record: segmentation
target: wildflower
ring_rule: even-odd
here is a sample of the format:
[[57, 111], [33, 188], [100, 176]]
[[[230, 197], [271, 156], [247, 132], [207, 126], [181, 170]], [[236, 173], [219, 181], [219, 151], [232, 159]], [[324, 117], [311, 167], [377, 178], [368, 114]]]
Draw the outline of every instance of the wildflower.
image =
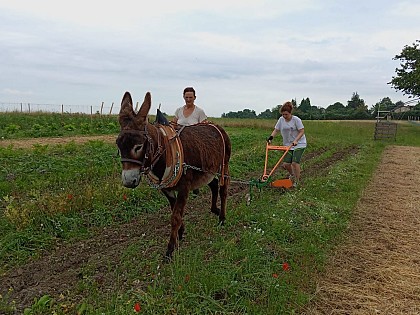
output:
[[128, 198], [126, 194], [123, 195], [123, 200], [127, 200]]
[[134, 311], [138, 313], [139, 312], [141, 311], [141, 307], [139, 302], [138, 302], [136, 303], [135, 303], [134, 307]]
[[278, 274], [276, 273], [274, 273], [272, 274], [273, 278], [278, 278]]
[[73, 195], [72, 194], [68, 194], [67, 197], [68, 200], [72, 200], [73, 199]]
[[286, 262], [284, 262], [282, 266], [282, 267], [284, 271], [288, 271], [290, 269], [290, 265]]

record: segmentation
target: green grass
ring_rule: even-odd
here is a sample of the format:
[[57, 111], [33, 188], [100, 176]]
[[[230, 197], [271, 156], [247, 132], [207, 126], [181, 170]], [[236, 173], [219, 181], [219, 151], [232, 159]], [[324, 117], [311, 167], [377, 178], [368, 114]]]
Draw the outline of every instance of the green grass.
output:
[[102, 134], [107, 134], [118, 133], [119, 127], [118, 122], [115, 115], [108, 115], [66, 114], [53, 113], [49, 114], [43, 113], [23, 114], [16, 112], [9, 113], [0, 113], [0, 139], [8, 139], [41, 137], [62, 136]]
[[[250, 205], [246, 205], [244, 196], [248, 188], [228, 200], [227, 221], [225, 227], [216, 227], [217, 220], [204, 211], [186, 214], [187, 243], [182, 243], [171, 264], [161, 264], [166, 241], [150, 237], [140, 238], [127, 246], [117, 262], [109, 261], [105, 273], [111, 278], [107, 288], [97, 282], [97, 264], [93, 261], [85, 263], [78, 286], [60, 302], [40, 305], [41, 295], [32, 306], [33, 314], [53, 313], [64, 314], [67, 306], [74, 314], [77, 310], [84, 314], [132, 314], [134, 303], [141, 303], [141, 314], [295, 314], [308, 301], [315, 290], [315, 276], [323, 271], [326, 258], [339, 242], [360, 196], [376, 167], [384, 148], [389, 144], [420, 146], [419, 126], [400, 122], [396, 141], [373, 141], [374, 123], [344, 121], [336, 122], [304, 121], [309, 145], [304, 155], [303, 172], [313, 170], [302, 188], [284, 193], [273, 188], [252, 189], [253, 199]], [[99, 228], [117, 226], [156, 212], [168, 204], [161, 194], [143, 184], [134, 190], [123, 188], [120, 183], [120, 165], [114, 145], [96, 141], [81, 145], [38, 146], [32, 150], [0, 148], [0, 195], [2, 206], [0, 212], [0, 274], [39, 256], [44, 251], [52, 248], [57, 240], [72, 242], [81, 239], [93, 237]], [[225, 127], [232, 140], [231, 179], [246, 182], [251, 178], [262, 175], [265, 155], [265, 141], [276, 121], [264, 120], [213, 120]], [[0, 300], [0, 313], [12, 314], [13, 302], [4, 295]], [[353, 153], [332, 163], [325, 163], [338, 152], [347, 152], [348, 148], [356, 148]], [[287, 270], [282, 269], [285, 262], [291, 267]]]

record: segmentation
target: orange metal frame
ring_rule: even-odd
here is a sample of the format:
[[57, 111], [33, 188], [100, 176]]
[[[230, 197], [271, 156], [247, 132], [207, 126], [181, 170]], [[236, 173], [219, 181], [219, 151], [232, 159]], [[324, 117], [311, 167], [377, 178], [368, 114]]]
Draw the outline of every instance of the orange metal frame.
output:
[[[261, 178], [262, 183], [263, 182], [267, 181], [281, 163], [285, 156], [292, 146], [293, 145], [287, 146], [281, 146], [271, 145], [267, 143], [266, 146], [266, 153], [265, 160], [264, 173]], [[273, 150], [274, 151], [284, 151], [283, 155], [280, 158], [271, 171], [267, 174], [268, 153], [268, 152]]]

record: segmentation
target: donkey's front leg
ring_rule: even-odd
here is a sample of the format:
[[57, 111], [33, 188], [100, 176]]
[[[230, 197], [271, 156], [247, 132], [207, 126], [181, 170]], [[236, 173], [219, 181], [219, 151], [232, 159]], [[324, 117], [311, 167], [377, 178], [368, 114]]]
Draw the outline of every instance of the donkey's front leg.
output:
[[172, 210], [171, 223], [171, 231], [170, 238], [167, 249], [166, 256], [165, 254], [166, 259], [171, 259], [173, 253], [178, 243], [178, 238], [182, 238], [182, 234], [184, 231], [183, 216], [186, 203], [188, 196], [189, 191], [179, 191], [176, 201]]

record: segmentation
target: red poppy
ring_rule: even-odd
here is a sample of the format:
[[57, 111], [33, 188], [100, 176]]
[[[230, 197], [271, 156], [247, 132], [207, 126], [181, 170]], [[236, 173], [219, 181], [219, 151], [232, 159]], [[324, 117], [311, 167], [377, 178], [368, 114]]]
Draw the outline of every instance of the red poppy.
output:
[[138, 303], [135, 303], [134, 307], [134, 311], [137, 312], [137, 313], [141, 311], [141, 308], [140, 303], [136, 302]]
[[290, 265], [286, 262], [284, 263], [283, 263], [282, 267], [284, 271], [288, 271], [290, 269]]
[[190, 276], [188, 273], [185, 277], [185, 281], [186, 283], [190, 281]]
[[126, 194], [123, 195], [123, 200], [127, 200], [128, 198]]
[[72, 200], [73, 199], [73, 195], [72, 194], [68, 194], [67, 197], [68, 200]]
[[273, 278], [278, 278], [278, 274], [274, 273], [272, 274]]

